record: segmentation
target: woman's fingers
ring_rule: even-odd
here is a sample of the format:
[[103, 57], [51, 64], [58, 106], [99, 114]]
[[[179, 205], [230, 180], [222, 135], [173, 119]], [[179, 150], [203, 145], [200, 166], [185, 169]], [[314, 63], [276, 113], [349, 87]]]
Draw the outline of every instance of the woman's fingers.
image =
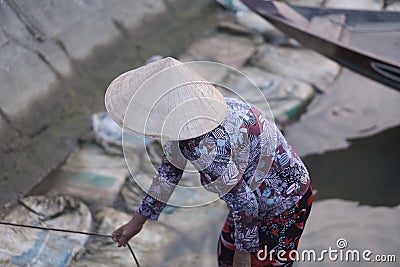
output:
[[123, 233], [126, 232], [126, 225], [123, 225], [112, 233], [112, 239], [113, 241], [118, 243], [118, 247], [124, 246], [126, 242], [125, 243], [121, 242], [125, 239], [121, 239], [123, 238]]
[[127, 242], [128, 242], [131, 237], [132, 236], [127, 235], [123, 233], [118, 240], [118, 244], [119, 248], [121, 246], [125, 247]]
[[118, 247], [124, 246], [125, 247], [130, 238], [134, 235], [134, 231], [129, 226], [129, 224], [125, 224], [118, 229], [116, 230], [112, 233], [112, 237], [113, 241], [118, 243]]
[[143, 223], [138, 220], [138, 223], [136, 220], [132, 220], [130, 221], [119, 228], [112, 233], [112, 237], [113, 241], [118, 243], [118, 247], [124, 246], [125, 247], [128, 241], [134, 236], [140, 232], [143, 226]]
[[119, 239], [123, 231], [123, 226], [122, 226], [116, 230], [112, 233], [112, 239], [114, 242], [118, 242]]
[[114, 232], [112, 234], [112, 239], [114, 242], [118, 242], [119, 237], [120, 239], [120, 234], [118, 234]]

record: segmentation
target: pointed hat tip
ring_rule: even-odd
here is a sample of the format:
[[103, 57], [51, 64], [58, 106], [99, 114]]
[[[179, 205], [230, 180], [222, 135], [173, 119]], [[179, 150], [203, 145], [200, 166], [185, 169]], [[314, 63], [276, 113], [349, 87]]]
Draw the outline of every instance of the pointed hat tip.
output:
[[167, 57], [163, 59], [160, 60], [166, 65], [164, 66], [173, 66], [180, 65], [183, 63], [178, 60], [172, 57]]

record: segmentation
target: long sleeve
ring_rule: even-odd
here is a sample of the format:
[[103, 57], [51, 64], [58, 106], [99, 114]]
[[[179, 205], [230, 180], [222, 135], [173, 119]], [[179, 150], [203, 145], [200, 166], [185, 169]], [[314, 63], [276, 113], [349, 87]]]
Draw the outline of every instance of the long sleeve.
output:
[[241, 251], [252, 252], [258, 251], [259, 247], [258, 204], [255, 194], [252, 191], [247, 183], [242, 177], [248, 165], [250, 146], [248, 131], [246, 123], [243, 123], [231, 137], [232, 147], [232, 157], [227, 169], [229, 170], [222, 175], [223, 181], [228, 180], [223, 176], [228, 176], [236, 181], [236, 184], [222, 198], [226, 203], [232, 214], [234, 221], [235, 230], [234, 235], [236, 249]]
[[137, 210], [138, 213], [144, 217], [151, 220], [158, 220], [158, 218], [164, 208], [175, 188], [175, 187], [179, 182], [182, 176], [186, 161], [174, 153], [178, 147], [175, 143], [169, 141], [164, 150], [165, 154], [159, 167], [157, 173], [153, 176], [153, 181], [145, 197], [142, 201]]
[[241, 251], [252, 252], [258, 251], [259, 247], [258, 207], [257, 199], [253, 193], [242, 179], [241, 179], [237, 185], [228, 193], [221, 198], [226, 202], [234, 220], [235, 232], [234, 231], [235, 247], [236, 249]]

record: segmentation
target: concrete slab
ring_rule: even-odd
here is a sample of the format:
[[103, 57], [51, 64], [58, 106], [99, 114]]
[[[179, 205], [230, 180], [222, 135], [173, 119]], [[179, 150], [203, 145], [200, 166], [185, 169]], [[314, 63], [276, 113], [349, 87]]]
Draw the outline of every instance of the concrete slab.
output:
[[[224, 78], [228, 73], [230, 69], [229, 68], [217, 63], [213, 62], [204, 62], [202, 63], [191, 63], [187, 64], [187, 66], [194, 70], [197, 73], [202, 77], [208, 81], [212, 83], [217, 84], [221, 83]], [[195, 59], [191, 57], [181, 57], [178, 59], [182, 62], [191, 62], [195, 61]]]
[[72, 73], [72, 67], [70, 63], [68, 56], [63, 50], [58, 43], [52, 42], [39, 43], [35, 42], [28, 42], [27, 45], [32, 49], [36, 51], [41, 59], [58, 78], [63, 77], [69, 77]]
[[[136, 19], [138, 27], [126, 28], [122, 25], [106, 19], [110, 26], [102, 29], [112, 31], [111, 35], [100, 32], [86, 33], [109, 36], [114, 36], [113, 43], [92, 43], [88, 57], [76, 59], [69, 52], [63, 41], [57, 43], [57, 39], [45, 39], [43, 33], [39, 39], [27, 29], [28, 25], [18, 17], [7, 3], [12, 1], [0, 1], [0, 24], [11, 41], [0, 48], [1, 61], [0, 76], [5, 86], [0, 88], [0, 107], [7, 110], [6, 116], [12, 113], [19, 116], [10, 116], [11, 125], [0, 123], [4, 129], [0, 128], [0, 138], [3, 142], [0, 146], [0, 167], [2, 171], [0, 178], [0, 207], [10, 200], [15, 201], [19, 195], [25, 194], [56, 166], [63, 161], [76, 145], [77, 138], [89, 130], [91, 122], [90, 118], [91, 114], [104, 108], [103, 98], [106, 87], [117, 74], [140, 65], [152, 55], [162, 53], [168, 55], [177, 56], [202, 33], [206, 25], [214, 25], [213, 11], [215, 7], [210, 0], [193, 3], [182, 0], [167, 1], [155, 0], [150, 2], [125, 1], [139, 14], [143, 13], [144, 19], [139, 21], [139, 15], [130, 17], [133, 24]], [[29, 13], [24, 12], [36, 29], [48, 29], [48, 33], [58, 25], [46, 25], [47, 28], [41, 28], [41, 22], [50, 23], [57, 20], [69, 23], [65, 20], [53, 17], [58, 14], [37, 12], [45, 17], [36, 18]], [[90, 15], [81, 19], [87, 20], [87, 26], [92, 18], [95, 23], [105, 18], [100, 16], [99, 7], [94, 12], [90, 6]], [[16, 1], [21, 11], [34, 3], [27, 1]], [[79, 4], [89, 4], [93, 6], [99, 1], [73, 1]], [[77, 23], [74, 27], [67, 25], [76, 35], [81, 24]], [[73, 36], [70, 41], [78, 46], [79, 36]], [[59, 1], [44, 1], [48, 8]], [[124, 8], [116, 3], [115, 15]], [[126, 8], [126, 17], [133, 12], [130, 8]], [[103, 42], [102, 36], [93, 36], [97, 40]], [[59, 16], [70, 16], [59, 10]], [[21, 106], [17, 107], [14, 103], [21, 101]], [[164, 10], [161, 14], [153, 13], [160, 10]], [[11, 91], [15, 86], [18, 90]], [[47, 67], [47, 73], [42, 74]], [[79, 50], [76, 55], [83, 52]]]
[[[39, 32], [43, 42], [56, 41], [60, 41], [70, 56], [76, 59], [81, 59], [89, 56], [92, 48], [100, 44], [104, 44], [119, 36], [126, 29], [139, 26], [143, 18], [147, 16], [152, 16], [158, 13], [165, 11], [165, 6], [162, 1], [155, 0], [143, 2], [131, 1], [59, 1], [42, 1], [39, 9], [37, 4], [31, 1], [18, 0], [14, 2], [18, 8], [17, 13], [27, 18], [23, 23], [19, 20], [13, 22], [12, 25], [8, 25], [10, 20], [16, 19], [14, 16], [10, 16], [11, 12], [7, 11], [5, 19], [7, 27], [14, 36], [25, 43], [27, 38], [25, 29], [27, 22]], [[11, 9], [5, 5], [4, 10]]]
[[385, 10], [390, 11], [400, 11], [400, 2], [394, 2], [392, 3], [385, 8]]
[[[52, 73], [47, 65], [39, 58], [37, 54], [20, 45], [13, 42], [5, 46], [0, 49], [0, 62], [3, 62], [0, 66], [0, 78], [3, 84], [0, 88], [0, 106], [9, 119], [13, 121], [28, 113], [32, 115], [38, 111], [33, 108], [32, 103], [36, 102], [49, 93], [50, 85], [56, 81], [56, 75]], [[29, 126], [25, 124], [23, 128], [32, 130], [27, 134], [31, 134], [44, 125], [49, 123], [49, 118], [38, 113], [37, 116], [43, 118], [39, 121], [32, 121]]]
[[101, 1], [92, 0], [90, 5], [96, 8], [99, 13], [103, 16], [103, 19], [107, 19], [113, 22], [119, 28], [118, 24], [126, 29], [130, 29], [139, 26], [142, 20], [146, 18], [165, 11], [167, 7], [165, 3], [167, 3], [172, 6], [174, 1], [161, 1], [157, 0], [141, 1], [119, 0], [99, 0]]
[[6, 36], [3, 31], [0, 30], [0, 48], [9, 42], [8, 38]]
[[[65, 164], [60, 168], [50, 174], [51, 175], [31, 192], [31, 194], [57, 194], [70, 195], [78, 197], [94, 207], [104, 206], [108, 206], [113, 204], [117, 197], [126, 177], [129, 173], [124, 158], [105, 154], [105, 152], [94, 144], [85, 144], [80, 148], [76, 149], [67, 159]], [[140, 160], [136, 155], [136, 161]]]
[[37, 54], [45, 64], [49, 65], [49, 68], [58, 75], [66, 76], [71, 75], [70, 62], [67, 56], [58, 43], [54, 39], [48, 40], [43, 39], [40, 43], [34, 35], [27, 30], [27, 26], [15, 15], [15, 11], [12, 10], [9, 5], [3, 3], [0, 7], [0, 24], [2, 24], [2, 30], [0, 33], [7, 37], [7, 43], [12, 42], [11, 46], [13, 46], [17, 43], [18, 45], [23, 46], [29, 50]]
[[[10, 134], [11, 130], [9, 127], [9, 123], [6, 121], [4, 117], [0, 115], [0, 136], [4, 136], [7, 138], [2, 142], [0, 144], [0, 151], [4, 151], [8, 149], [10, 140], [12, 140], [12, 134]], [[8, 133], [7, 135], [5, 134]]]
[[249, 36], [252, 36], [259, 34], [254, 30], [245, 26], [241, 25], [235, 21], [228, 19], [219, 22], [217, 26], [217, 30], [220, 32], [234, 35], [245, 36], [251, 37]]
[[12, 39], [19, 39], [21, 40], [27, 37], [28, 32], [25, 26], [21, 21], [16, 15], [12, 8], [8, 5], [6, 1], [1, 1], [0, 4], [0, 19], [1, 31], [4, 35], [8, 35], [7, 38]]
[[[298, 118], [303, 110], [311, 100], [315, 93], [311, 85], [295, 79], [285, 78], [280, 77], [280, 76], [255, 67], [246, 67], [238, 69], [249, 77], [236, 73], [229, 75], [224, 82], [225, 85], [247, 101], [255, 105], [268, 114], [271, 110], [277, 123], [284, 125]], [[263, 97], [269, 102], [267, 106]], [[254, 82], [257, 87], [252, 84]]]
[[252, 55], [255, 52], [257, 43], [253, 40], [249, 38], [229, 35], [225, 34], [217, 34], [210, 37], [202, 39], [198, 41], [189, 48], [183, 57], [185, 58], [189, 56], [196, 60], [206, 60], [213, 61], [221, 63], [226, 64], [233, 67], [239, 67], [244, 65], [245, 63]]
[[251, 60], [252, 64], [272, 73], [278, 74], [282, 77], [287, 77], [300, 80], [311, 84], [320, 90], [323, 91], [334, 81], [339, 73], [340, 67], [338, 64], [310, 50], [301, 48], [295, 49], [288, 47], [280, 47], [267, 44], [262, 46]]
[[265, 36], [270, 40], [273, 40], [277, 38], [283, 38], [284, 34], [274, 27], [274, 26], [264, 19], [259, 15], [251, 11], [247, 11], [245, 12], [241, 12], [236, 15], [236, 21], [241, 25], [242, 25], [247, 28], [255, 31]]
[[332, 8], [349, 9], [353, 9], [372, 10], [381, 10], [383, 7], [383, 0], [360, 0], [356, 1], [336, 0], [328, 0], [324, 3], [324, 7]]
[[1, 203], [0, 209], [3, 209], [5, 204], [11, 202], [15, 202], [15, 199], [24, 196], [27, 188], [31, 188], [37, 184], [37, 177], [44, 176], [45, 172], [41, 163], [32, 152], [27, 149], [23, 149], [19, 150], [13, 150], [0, 153], [0, 161], [2, 165], [2, 171], [0, 175]]
[[118, 34], [110, 20], [106, 19], [90, 2], [82, 1], [42, 1], [39, 9], [35, 2], [19, 0], [21, 1], [15, 1], [21, 10], [38, 31], [42, 33], [43, 40], [61, 40], [70, 55], [74, 58], [79, 59], [89, 56], [91, 49], [97, 45], [109, 42], [112, 38], [117, 36]]
[[322, 6], [325, 0], [289, 0], [288, 2], [291, 4], [297, 5], [308, 6], [315, 6], [317, 7]]

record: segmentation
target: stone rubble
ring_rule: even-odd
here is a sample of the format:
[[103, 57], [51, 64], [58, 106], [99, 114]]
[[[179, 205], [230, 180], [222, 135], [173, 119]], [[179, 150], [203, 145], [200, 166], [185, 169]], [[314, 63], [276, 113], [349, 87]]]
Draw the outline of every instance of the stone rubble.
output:
[[193, 44], [186, 52], [183, 57], [189, 57], [196, 61], [202, 60], [215, 61], [221, 63], [226, 64], [233, 67], [238, 67], [243, 66], [256, 50], [255, 43], [252, 39], [239, 36], [234, 36], [226, 34], [217, 34], [210, 37], [202, 39]]
[[[236, 70], [222, 68], [216, 64], [193, 65], [194, 69], [212, 82], [226, 87], [224, 94], [240, 97], [266, 111], [270, 108], [279, 127], [283, 127], [299, 117], [316, 94], [325, 92], [336, 80], [341, 70], [340, 66], [312, 51], [302, 48], [257, 15], [249, 11], [241, 10], [235, 16], [219, 23], [215, 32], [197, 41], [178, 58], [184, 62], [199, 60], [214, 61], [231, 66]], [[141, 187], [148, 188], [162, 156], [162, 145], [157, 141], [147, 141], [146, 147], [129, 150], [124, 160], [121, 146], [121, 141], [118, 136], [117, 148], [109, 149], [111, 143], [104, 138], [85, 143], [70, 155], [64, 164], [60, 167], [41, 185], [32, 192], [49, 194], [45, 197], [29, 197], [22, 200], [20, 205], [2, 219], [16, 222], [43, 223], [47, 226], [71, 228], [78, 230], [90, 230], [92, 225], [90, 212], [86, 205], [69, 197], [58, 197], [54, 206], [52, 194], [70, 195], [80, 198], [96, 209], [95, 220], [98, 232], [109, 233], [129, 220], [132, 212], [136, 210], [145, 194]], [[227, 211], [223, 203], [210, 199], [210, 205], [198, 208], [186, 209], [167, 206], [158, 223], [147, 222], [142, 232], [129, 242], [143, 266], [215, 266], [215, 246], [220, 229]], [[302, 248], [322, 248], [326, 242], [318, 242], [313, 233], [317, 231], [319, 237], [322, 231], [327, 240], [331, 240], [341, 230], [351, 233], [347, 225], [351, 225], [353, 214], [367, 210], [368, 217], [378, 211], [383, 216], [389, 215], [387, 210], [375, 208], [360, 207], [355, 203], [332, 200], [315, 204], [314, 213], [319, 215], [311, 220], [301, 244]], [[88, 239], [74, 235], [58, 235], [57, 238], [64, 238], [73, 246], [64, 266], [70, 264], [74, 266], [132, 266], [133, 260], [128, 249], [118, 248], [111, 240], [98, 237], [90, 238], [83, 257], [78, 260]], [[0, 263], [8, 263], [36, 244], [39, 236], [24, 230], [13, 231], [0, 226], [3, 237], [0, 245], [9, 249], [0, 251]], [[380, 1], [355, 1], [291, 0], [292, 4], [347, 8], [360, 8], [377, 9], [382, 6]], [[209, 196], [185, 189], [176, 191], [170, 201], [177, 203], [196, 205]], [[342, 224], [338, 226], [333, 225], [324, 211], [334, 209], [340, 213], [345, 206], [351, 206], [347, 213], [338, 219]], [[194, 173], [185, 173], [180, 185], [190, 187], [199, 186]], [[65, 215], [68, 204], [75, 217]], [[393, 240], [381, 234], [380, 240], [386, 238], [394, 244]], [[398, 8], [396, 2], [386, 9]], [[18, 237], [25, 246], [19, 247]], [[394, 230], [399, 224], [392, 222]], [[354, 235], [354, 245], [359, 244]], [[45, 244], [52, 250], [51, 244]], [[177, 246], [183, 250], [176, 251]], [[64, 255], [55, 254], [58, 258]]]
[[385, 10], [390, 11], [395, 11], [399, 12], [400, 10], [400, 3], [399, 1], [395, 1], [397, 2], [394, 2], [388, 5], [385, 9]]
[[[81, 147], [78, 147], [68, 158], [65, 163], [55, 171], [37, 187], [32, 192], [36, 194], [44, 194], [48, 193], [55, 194], [65, 194], [75, 196], [96, 207], [106, 205], [110, 205], [116, 200], [122, 186], [129, 171], [126, 167], [126, 163], [122, 155], [118, 156], [107, 154], [100, 148], [94, 144], [85, 144]], [[129, 156], [130, 168], [138, 168], [141, 159], [136, 155], [133, 154]]]
[[324, 3], [324, 7], [330, 8], [351, 9], [372, 10], [381, 10], [383, 6], [383, 0], [359, 0], [355, 1], [337, 0], [328, 0]]
[[[260, 68], [253, 66], [240, 68], [239, 71], [244, 73], [248, 78], [238, 73], [232, 73], [227, 78], [226, 85], [234, 90], [237, 95], [260, 108], [264, 111], [268, 112], [267, 102], [272, 112], [275, 120], [278, 125], [284, 125], [297, 119], [299, 115], [315, 94], [313, 87], [309, 84], [293, 78], [285, 78], [281, 76], [267, 72]], [[252, 83], [254, 82], [258, 89]]]
[[[85, 245], [89, 238], [88, 236], [75, 234], [6, 226], [0, 225], [0, 238], [0, 266], [58, 266], [63, 267], [70, 266], [71, 262], [80, 258], [85, 251]], [[82, 202], [67, 196], [51, 196], [35, 195], [21, 199], [19, 204], [2, 217], [1, 221], [45, 227], [57, 228], [88, 232], [92, 229], [92, 217], [89, 208]]]
[[[127, 248], [118, 248], [115, 243], [109, 238], [95, 237], [91, 239], [86, 248], [86, 254], [78, 261], [73, 263], [73, 266], [86, 267], [97, 266], [101, 267], [116, 266], [133, 266], [135, 265], [133, 257]], [[142, 266], [154, 266], [151, 263], [153, 257], [157, 257], [157, 251], [166, 246], [171, 234], [167, 227], [160, 224], [148, 222], [139, 235], [134, 238], [130, 243], [133, 250], [141, 265]], [[110, 233], [116, 229], [114, 227], [122, 225], [129, 221], [132, 215], [112, 208], [106, 207], [95, 213], [95, 219], [99, 227], [98, 231], [102, 233]]]
[[284, 78], [290, 78], [309, 83], [319, 90], [324, 91], [336, 78], [340, 70], [340, 66], [336, 63], [328, 59], [313, 51], [306, 49], [295, 49], [288, 47], [278, 47], [267, 44], [263, 44], [259, 49], [251, 61], [252, 64], [261, 68], [268, 72], [276, 74]]

